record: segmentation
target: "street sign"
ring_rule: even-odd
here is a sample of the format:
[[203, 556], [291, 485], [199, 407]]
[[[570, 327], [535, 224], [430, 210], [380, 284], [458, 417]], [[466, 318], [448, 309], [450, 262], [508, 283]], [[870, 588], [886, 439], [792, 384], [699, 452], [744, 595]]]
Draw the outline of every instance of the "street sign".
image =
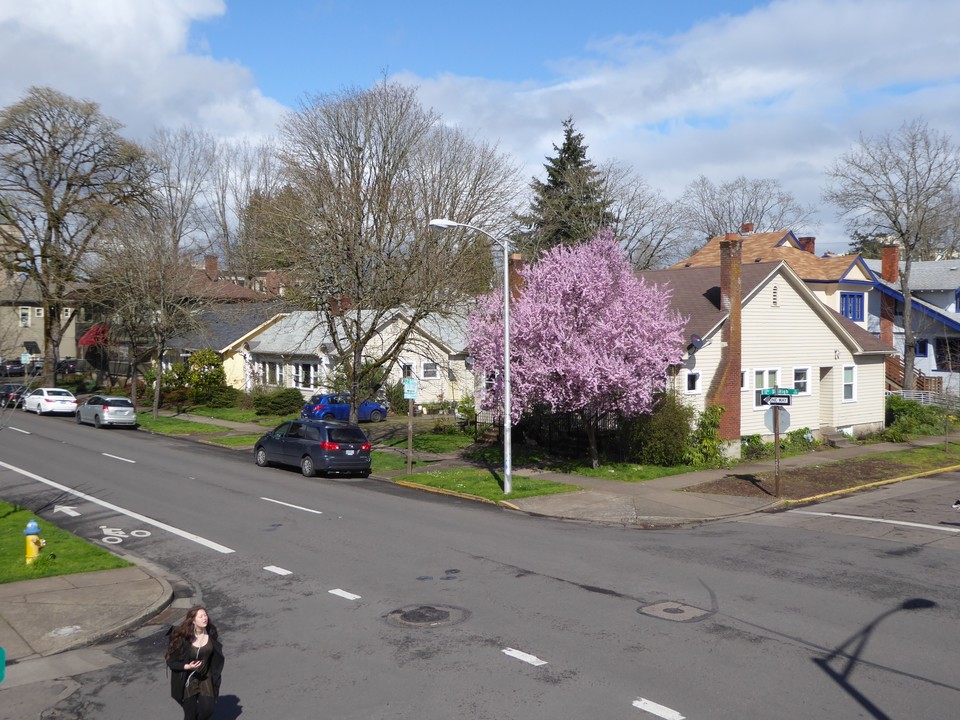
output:
[[417, 400], [418, 382], [416, 378], [404, 378], [403, 385], [404, 399], [413, 400]]
[[770, 388], [760, 389], [761, 396], [786, 396], [795, 395], [799, 393], [798, 389], [782, 387], [783, 388]]
[[776, 405], [781, 406], [791, 406], [792, 402], [792, 397], [789, 395], [762, 395], [760, 404], [770, 406]]

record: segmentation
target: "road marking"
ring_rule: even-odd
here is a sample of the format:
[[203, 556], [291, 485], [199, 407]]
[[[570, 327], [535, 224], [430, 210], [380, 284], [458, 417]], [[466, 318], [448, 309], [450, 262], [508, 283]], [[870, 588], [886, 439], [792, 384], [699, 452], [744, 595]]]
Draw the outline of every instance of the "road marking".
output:
[[12, 426], [7, 426], [7, 429], [13, 430], [17, 432], [19, 432], [23, 434], [33, 434], [29, 431], [28, 431]]
[[54, 505], [54, 513], [61, 512], [71, 517], [77, 517], [81, 515], [73, 506]]
[[911, 522], [907, 521], [899, 521], [861, 516], [835, 513], [794, 510], [787, 512], [805, 515], [864, 521], [925, 529], [945, 532], [950, 533], [960, 533], [960, 527], [949, 527]]
[[147, 524], [156, 527], [224, 554], [234, 553], [234, 550], [199, 536], [166, 524], [143, 515], [99, 499], [95, 497], [4, 462], [0, 461], [0, 466], [50, 486], [71, 494], [82, 499], [96, 504]]
[[103, 456], [123, 461], [129, 463], [134, 464], [137, 462], [134, 460], [125, 458], [107, 453], [101, 453]]
[[540, 659], [535, 656], [529, 654], [512, 648], [506, 648], [501, 651], [507, 655], [523, 661], [535, 666], [540, 666], [548, 664], [548, 662]]
[[338, 588], [327, 591], [331, 594], [350, 600], [356, 600], [361, 599], [361, 596], [346, 591]]
[[301, 510], [307, 512], [317, 514], [322, 514], [322, 511], [315, 510], [308, 508], [296, 505], [265, 497], [261, 497], [260, 499], [288, 507]]
[[263, 569], [277, 574], [283, 576], [292, 574], [292, 571], [287, 570], [273, 565], [265, 566]]
[[638, 699], [632, 703], [633, 706], [667, 720], [686, 720], [680, 713], [665, 706], [653, 702], [638, 696]]

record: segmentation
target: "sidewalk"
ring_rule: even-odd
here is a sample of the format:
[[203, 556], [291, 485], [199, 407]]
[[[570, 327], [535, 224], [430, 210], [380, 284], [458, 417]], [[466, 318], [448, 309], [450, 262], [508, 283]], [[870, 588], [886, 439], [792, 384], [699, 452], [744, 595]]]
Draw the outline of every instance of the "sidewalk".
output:
[[[147, 562], [134, 567], [0, 585], [0, 645], [7, 653], [7, 677], [0, 686], [0, 694], [9, 689], [37, 681], [31, 662], [73, 649], [83, 647], [142, 624], [169, 606], [170, 622], [177, 622], [186, 609], [197, 602], [199, 593], [185, 585], [182, 580]], [[774, 462], [768, 461], [726, 469], [706, 470], [636, 483], [629, 483], [521, 468], [516, 474], [573, 484], [585, 489], [574, 492], [500, 502], [501, 506], [534, 515], [573, 520], [619, 524], [640, 528], [666, 527], [720, 520], [757, 512], [777, 504], [775, 500], [726, 496], [677, 491], [732, 474], [751, 474], [774, 471]], [[833, 462], [915, 446], [942, 444], [944, 437], [933, 437], [902, 444], [886, 443], [829, 450], [782, 459], [781, 469]], [[263, 431], [259, 426], [181, 415], [185, 419], [223, 425], [240, 434]], [[469, 464], [453, 454], [440, 456], [430, 469], [461, 467]], [[383, 481], [403, 483], [403, 470], [370, 477]], [[47, 668], [53, 678], [71, 675], [54, 664]]]

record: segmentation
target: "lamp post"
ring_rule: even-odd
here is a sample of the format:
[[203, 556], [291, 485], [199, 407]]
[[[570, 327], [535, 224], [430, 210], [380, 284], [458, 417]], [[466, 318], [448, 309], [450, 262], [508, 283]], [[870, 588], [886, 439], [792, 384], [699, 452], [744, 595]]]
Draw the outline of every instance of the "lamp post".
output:
[[504, 316], [504, 378], [503, 389], [504, 395], [503, 408], [504, 416], [503, 423], [504, 461], [503, 465], [504, 485], [504, 494], [510, 494], [512, 490], [512, 460], [511, 431], [512, 427], [511, 406], [510, 375], [510, 325], [509, 320], [510, 298], [509, 275], [509, 245], [506, 240], [497, 237], [481, 228], [447, 219], [432, 219], [429, 223], [430, 227], [438, 228], [443, 230], [456, 227], [468, 229], [483, 234], [501, 246], [503, 251], [503, 294]]

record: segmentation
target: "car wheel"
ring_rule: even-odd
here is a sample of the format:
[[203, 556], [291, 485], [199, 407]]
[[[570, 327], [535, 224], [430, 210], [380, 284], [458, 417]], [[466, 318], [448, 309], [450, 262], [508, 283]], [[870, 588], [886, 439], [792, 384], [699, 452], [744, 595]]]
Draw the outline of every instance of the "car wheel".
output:
[[79, 412], [78, 411], [75, 415], [76, 423], [78, 424], [82, 424], [81, 416]]
[[360, 477], [364, 478], [368, 478], [370, 476], [371, 472], [372, 471], [367, 470], [365, 471], [360, 472]]
[[99, 415], [95, 415], [93, 424], [96, 429], [100, 429], [102, 427], [101, 420]]
[[257, 447], [255, 450], [255, 463], [260, 467], [267, 467], [269, 464], [269, 459], [266, 450], [262, 447]]
[[330, 420], [334, 420], [335, 418], [334, 414], [332, 413], [326, 413], [322, 415], [321, 419], [329, 421]]
[[301, 459], [300, 465], [303, 476], [308, 477], [314, 477], [316, 474], [316, 470], [313, 459], [308, 454]]
[[370, 412], [369, 421], [375, 423], [380, 422], [383, 418], [380, 412], [376, 410]]

